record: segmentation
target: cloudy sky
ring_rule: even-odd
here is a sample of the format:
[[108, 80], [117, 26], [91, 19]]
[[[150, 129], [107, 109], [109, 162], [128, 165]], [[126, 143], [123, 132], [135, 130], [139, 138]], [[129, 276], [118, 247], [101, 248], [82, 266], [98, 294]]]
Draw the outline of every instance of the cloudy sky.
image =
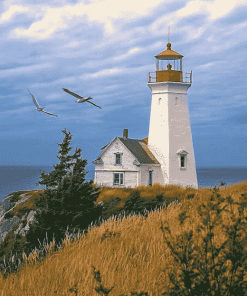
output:
[[[0, 165], [51, 165], [57, 163], [58, 143], [62, 143], [63, 135], [61, 131], [65, 128], [73, 134], [72, 146], [83, 148], [82, 157], [88, 159], [89, 165], [97, 157], [102, 147], [116, 136], [122, 136], [123, 128], [129, 128], [129, 138], [143, 138], [148, 136], [151, 96], [151, 92], [147, 84], [147, 73], [155, 70], [155, 55], [166, 49], [169, 25], [171, 48], [184, 56], [183, 67], [185, 72], [193, 71], [193, 82], [188, 91], [188, 98], [195, 157], [197, 167], [208, 166], [247, 166], [246, 148], [247, 140], [247, 52], [247, 0], [214, 0], [210, 1], [198, 0], [193, 1], [173, 0], [53, 0], [5, 0], [0, 3], [0, 90]], [[101, 106], [102, 110], [88, 103], [76, 104], [75, 99], [60, 88], [67, 88], [81, 95], [93, 97], [93, 102]], [[35, 96], [41, 106], [46, 106], [46, 111], [58, 114], [58, 118], [34, 110], [35, 106], [27, 89]]]

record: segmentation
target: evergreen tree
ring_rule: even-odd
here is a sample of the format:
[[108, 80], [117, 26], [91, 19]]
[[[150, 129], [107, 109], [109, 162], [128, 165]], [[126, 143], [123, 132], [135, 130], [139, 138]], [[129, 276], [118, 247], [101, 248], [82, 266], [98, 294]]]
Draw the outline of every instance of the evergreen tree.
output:
[[38, 239], [42, 242], [47, 236], [50, 241], [54, 236], [57, 242], [63, 238], [67, 229], [72, 232], [74, 230], [82, 230], [87, 228], [90, 223], [98, 219], [102, 212], [102, 207], [94, 205], [99, 193], [99, 189], [92, 186], [93, 181], [87, 182], [85, 179], [86, 174], [85, 167], [87, 164], [87, 160], [81, 158], [81, 149], [77, 147], [72, 155], [68, 153], [73, 149], [70, 146], [72, 134], [63, 129], [64, 139], [62, 143], [58, 144], [60, 148], [57, 156], [60, 162], [53, 166], [54, 170], [47, 174], [42, 171], [38, 184], [47, 186], [39, 198], [37, 202], [38, 211], [36, 212], [35, 219], [37, 223], [32, 224], [26, 237], [29, 250], [38, 245]]
[[125, 203], [124, 208], [124, 212], [125, 210], [126, 215], [129, 215], [131, 212], [135, 212], [136, 214], [140, 213], [143, 214], [144, 212], [144, 208], [143, 206], [144, 202], [142, 198], [140, 196], [140, 191], [138, 190], [133, 190]]

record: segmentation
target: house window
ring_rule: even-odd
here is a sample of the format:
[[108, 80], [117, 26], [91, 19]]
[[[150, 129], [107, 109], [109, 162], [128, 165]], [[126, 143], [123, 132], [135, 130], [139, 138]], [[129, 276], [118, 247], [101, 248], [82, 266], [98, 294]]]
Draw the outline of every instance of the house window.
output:
[[115, 164], [121, 164], [121, 154], [117, 153], [116, 155], [115, 153], [116, 157], [115, 160]]
[[149, 186], [152, 186], [152, 171], [149, 171]]
[[113, 176], [113, 184], [116, 185], [123, 185], [123, 173], [114, 173]]

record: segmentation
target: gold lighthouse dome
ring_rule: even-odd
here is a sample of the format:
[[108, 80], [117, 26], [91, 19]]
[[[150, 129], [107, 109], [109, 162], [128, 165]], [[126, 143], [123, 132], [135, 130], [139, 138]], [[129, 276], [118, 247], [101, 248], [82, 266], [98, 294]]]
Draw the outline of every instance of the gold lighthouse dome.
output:
[[182, 59], [183, 57], [182, 55], [176, 52], [171, 49], [171, 44], [169, 41], [167, 44], [167, 49], [164, 51], [155, 56], [156, 59], [162, 59], [160, 60], [165, 59], [163, 60], [170, 59]]
[[167, 44], [167, 49], [164, 51], [155, 56], [156, 60], [156, 82], [167, 82], [165, 81], [181, 82], [182, 80], [182, 60], [183, 56], [180, 54], [176, 52], [171, 49], [171, 44], [169, 41]]

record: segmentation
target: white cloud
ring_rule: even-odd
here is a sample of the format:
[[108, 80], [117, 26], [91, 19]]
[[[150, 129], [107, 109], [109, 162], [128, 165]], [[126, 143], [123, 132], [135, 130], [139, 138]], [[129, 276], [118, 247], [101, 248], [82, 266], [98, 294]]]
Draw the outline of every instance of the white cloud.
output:
[[45, 64], [40, 64], [27, 66], [12, 68], [13, 69], [8, 69], [0, 70], [0, 77], [2, 77], [18, 75], [37, 70], [50, 68], [52, 65], [48, 63], [43, 63]]
[[[117, 24], [120, 20], [125, 22], [130, 20], [149, 15], [151, 10], [155, 8], [162, 3], [167, 4], [160, 0], [147, 1], [133, 0], [118, 1], [114, 0], [95, 0], [88, 4], [80, 3], [73, 5], [65, 5], [58, 7], [52, 7], [45, 5], [41, 6], [33, 5], [27, 7], [16, 5], [10, 6], [8, 10], [2, 14], [0, 21], [10, 20], [12, 16], [18, 13], [27, 13], [35, 19], [29, 28], [18, 27], [12, 32], [11, 36], [16, 38], [30, 38], [33, 40], [51, 38], [56, 31], [65, 29], [74, 25], [79, 26], [88, 21], [100, 24], [103, 24], [106, 33], [109, 34], [115, 33]], [[230, 0], [232, 1], [219, 0], [211, 1], [197, 0], [188, 1], [186, 6], [176, 11], [169, 13], [155, 21], [149, 28], [154, 34], [160, 34], [160, 28], [164, 28], [164, 24], [171, 26], [174, 34], [175, 26], [182, 18], [198, 14], [203, 14], [207, 15], [211, 21], [223, 17], [236, 7], [247, 3], [247, 0]], [[191, 25], [184, 30], [190, 30], [189, 36], [193, 39], [200, 37], [208, 26], [202, 27], [193, 30]], [[75, 47], [79, 45], [76, 43], [72, 43], [68, 46]]]
[[151, 69], [155, 66], [154, 65], [150, 65], [146, 65], [137, 67], [130, 68], [122, 67], [123, 68], [117, 67], [104, 69], [91, 74], [88, 74], [80, 76], [80, 78], [84, 79], [99, 78], [107, 76], [122, 74], [122, 75], [125, 74], [130, 75], [128, 74], [139, 73], [139, 72], [146, 73], [143, 71], [148, 71], [151, 67]]
[[[70, 21], [74, 21], [73, 24], [88, 20], [92, 22], [96, 22], [104, 25], [105, 31], [107, 34], [111, 34], [115, 32], [113, 21], [126, 20], [134, 19], [143, 16], [148, 15], [152, 9], [156, 8], [159, 4], [163, 3], [163, 0], [151, 0], [153, 1], [145, 0], [142, 1], [138, 0], [127, 0], [123, 1], [109, 0], [97, 0], [92, 2], [89, 4], [80, 3], [73, 5], [66, 5], [54, 8], [47, 6], [39, 6], [39, 10], [35, 5], [30, 6], [30, 10], [32, 10], [33, 16], [35, 18], [39, 17], [40, 20], [34, 22], [28, 29], [22, 28], [16, 28], [14, 31], [14, 37], [22, 37], [40, 39], [50, 38], [54, 32], [58, 30], [67, 28], [70, 24]], [[10, 10], [5, 13], [10, 13], [11, 7]], [[42, 14], [41, 20], [40, 18], [40, 14]]]
[[115, 67], [117, 68], [113, 68], [105, 69], [101, 70], [95, 73], [89, 74], [85, 76], [88, 78], [92, 78], [101, 77], [113, 75], [118, 74], [124, 71], [122, 70], [124, 69], [119, 68]]
[[233, 0], [229, 1], [223, 0], [208, 1], [200, 0], [194, 0], [189, 2], [188, 2], [186, 6], [176, 12], [177, 16], [182, 17], [186, 17], [194, 14], [207, 12], [212, 20], [220, 18], [226, 15], [227, 14], [237, 6], [242, 5], [247, 3], [247, 1], [245, 0]]
[[[164, 30], [168, 25], [171, 26], [171, 35], [176, 34], [185, 33], [184, 36], [186, 36], [182, 41], [187, 43], [191, 41], [199, 38], [210, 28], [212, 28], [214, 21], [225, 16], [237, 7], [243, 5], [247, 4], [247, 0], [233, 0], [229, 1], [223, 0], [216, 0], [212, 1], [208, 0], [193, 0], [191, 1], [187, 1], [187, 3], [183, 8], [179, 8], [175, 11], [168, 13], [163, 16], [159, 18], [150, 25], [149, 30], [152, 34], [156, 35], [160, 35], [160, 30]], [[183, 18], [188, 18], [200, 15], [204, 15], [208, 18], [204, 23], [203, 18], [200, 24], [195, 25], [192, 19], [191, 21], [191, 25], [183, 25]], [[182, 25], [178, 25], [178, 23]]]
[[210, 62], [202, 65], [196, 66], [195, 65], [194, 69], [200, 70], [204, 70], [202, 71], [209, 69], [210, 69], [216, 66], [216, 62]]
[[127, 58], [141, 51], [142, 51], [142, 49], [138, 47], [136, 47], [131, 49], [125, 54], [114, 57], [114, 60], [122, 60]]
[[30, 37], [42, 39], [49, 37], [57, 30], [59, 29], [66, 28], [68, 24], [66, 24], [69, 19], [71, 19], [73, 14], [76, 15], [76, 11], [74, 11], [71, 15], [71, 11], [70, 7], [65, 6], [66, 9], [56, 8], [45, 7], [41, 7], [41, 11], [43, 15], [43, 18], [39, 21], [34, 22], [27, 30], [23, 28], [16, 28], [14, 32], [15, 32], [16, 37]]
[[27, 7], [16, 5], [12, 5], [14, 6], [10, 6], [8, 10], [3, 13], [0, 18], [0, 23], [3, 23], [11, 20], [12, 17], [16, 15], [21, 13], [28, 12], [29, 10], [29, 8]]
[[76, 48], [82, 45], [83, 44], [88, 43], [85, 41], [80, 41], [80, 42], [76, 40], [71, 42], [70, 42], [67, 44], [63, 46], [66, 48]]

